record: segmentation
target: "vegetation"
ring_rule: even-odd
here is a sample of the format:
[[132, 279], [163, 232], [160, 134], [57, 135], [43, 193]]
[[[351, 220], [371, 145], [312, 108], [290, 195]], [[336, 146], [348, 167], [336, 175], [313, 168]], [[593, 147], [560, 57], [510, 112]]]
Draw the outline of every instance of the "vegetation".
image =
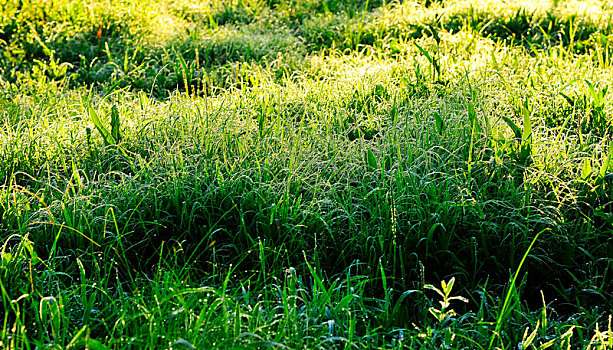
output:
[[609, 89], [613, 79], [613, 9], [607, 1], [520, 2], [453, 0], [406, 2], [378, 0], [233, 0], [229, 1], [157, 0], [0, 0], [0, 323], [1, 349], [210, 349], [214, 348], [501, 349], [613, 349], [613, 143], [613, 102]]

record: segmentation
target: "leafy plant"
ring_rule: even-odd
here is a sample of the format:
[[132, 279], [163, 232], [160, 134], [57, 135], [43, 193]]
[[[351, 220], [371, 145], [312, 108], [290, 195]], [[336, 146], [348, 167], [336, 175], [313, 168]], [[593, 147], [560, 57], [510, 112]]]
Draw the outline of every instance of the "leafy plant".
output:
[[110, 132], [103, 124], [94, 108], [90, 107], [88, 110], [92, 121], [102, 137], [104, 142], [106, 146], [112, 145], [116, 145], [120, 143], [122, 136], [120, 128], [120, 119], [118, 110], [116, 105], [113, 105], [111, 109], [110, 118]]
[[458, 300], [463, 302], [468, 303], [467, 299], [461, 296], [451, 296], [451, 292], [455, 282], [455, 277], [453, 277], [447, 282], [441, 280], [441, 289], [438, 288], [433, 285], [429, 284], [424, 285], [424, 288], [432, 290], [436, 292], [443, 299], [439, 301], [440, 308], [432, 307], [429, 308], [429, 312], [434, 316], [439, 323], [443, 323], [447, 320], [453, 318], [457, 313], [452, 309], [450, 309], [451, 301]]
[[513, 131], [517, 145], [512, 152], [512, 156], [520, 163], [526, 165], [531, 162], [531, 158], [533, 146], [533, 138], [532, 117], [534, 112], [527, 99], [519, 106], [519, 113], [523, 118], [523, 124], [522, 128], [518, 127], [513, 120], [505, 116], [501, 116], [501, 117]]
[[429, 23], [427, 28], [430, 33], [435, 41], [436, 45], [435, 47], [436, 49], [432, 54], [430, 53], [417, 43], [414, 43], [415, 47], [417, 47], [421, 54], [427, 59], [431, 66], [431, 74], [433, 81], [438, 83], [442, 83], [442, 71], [440, 54], [441, 48], [440, 50], [441, 40], [439, 33], [440, 29], [437, 27], [439, 22], [442, 15], [438, 14], [436, 18], [435, 22], [437, 26], [430, 24]]
[[586, 129], [596, 133], [598, 135], [610, 135], [613, 128], [613, 124], [608, 120], [604, 110], [605, 106], [605, 97], [608, 90], [608, 85], [606, 85], [602, 88], [597, 88], [593, 83], [586, 79], [585, 81], [588, 87], [588, 91], [590, 99], [589, 107], [585, 117], [587, 120], [582, 123]]

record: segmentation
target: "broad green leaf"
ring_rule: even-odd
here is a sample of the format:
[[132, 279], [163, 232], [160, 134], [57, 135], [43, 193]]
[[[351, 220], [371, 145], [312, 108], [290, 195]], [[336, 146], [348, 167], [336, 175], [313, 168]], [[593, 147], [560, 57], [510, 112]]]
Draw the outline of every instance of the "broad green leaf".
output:
[[527, 100], [522, 108], [523, 114], [523, 132], [522, 137], [523, 141], [528, 142], [531, 146], [532, 142], [532, 135], [531, 110], [528, 105], [528, 104]]
[[613, 148], [613, 146], [610, 145], [608, 154], [603, 163], [601, 166], [599, 173], [599, 177], [600, 179], [604, 179], [608, 171], [611, 158], [612, 158]]
[[388, 170], [391, 168], [392, 164], [392, 159], [390, 155], [388, 153], [384, 158], [384, 167], [387, 171]]
[[584, 162], [582, 171], [581, 176], [582, 180], [587, 180], [590, 176], [592, 172], [592, 170], [591, 159], [585, 159]]
[[447, 297], [450, 294], [452, 289], [455, 282], [455, 277], [452, 277], [447, 283], [443, 280], [441, 283], [443, 290]]
[[111, 136], [113, 139], [115, 144], [119, 143], [121, 139], [120, 126], [120, 122], [119, 113], [116, 105], [113, 105], [111, 111]]
[[90, 107], [88, 110], [91, 118], [96, 128], [100, 133], [103, 138], [104, 141], [107, 146], [111, 144], [111, 136], [107, 129], [105, 128], [100, 120], [97, 115], [96, 111], [92, 108]]
[[575, 100], [565, 94], [561, 92], [560, 93], [560, 94], [567, 102], [571, 107], [574, 107], [575, 105]]
[[141, 109], [144, 110], [148, 105], [148, 98], [146, 94], [142, 91], [140, 91], [139, 94], [139, 100]]
[[373, 171], [377, 169], [378, 168], [377, 163], [377, 161], [372, 151], [370, 150], [369, 149], [366, 153], [366, 162], [368, 166], [369, 171]]
[[431, 64], [434, 64], [434, 62], [432, 58], [429, 53], [425, 50], [419, 45], [416, 43], [414, 43], [414, 44], [427, 59]]
[[211, 12], [206, 13], [208, 14], [209, 25], [212, 29], [216, 29], [218, 28], [218, 24], [216, 20], [212, 15]]
[[264, 126], [265, 121], [266, 117], [266, 115], [261, 113], [258, 119], [258, 128], [260, 136], [263, 136]]
[[472, 101], [468, 103], [468, 112], [469, 120], [471, 124], [471, 128], [474, 129], [475, 132], [480, 133], [483, 131], [481, 127], [477, 118], [477, 117], [473, 102]]
[[496, 58], [494, 51], [493, 49], [491, 52], [491, 59], [493, 66], [494, 70], [499, 70], [499, 65]]
[[337, 313], [343, 312], [342, 311], [355, 297], [355, 295], [353, 294], [349, 294], [345, 296], [344, 296], [339, 303], [335, 306], [334, 311]]
[[441, 40], [439, 35], [439, 31], [438, 28], [434, 27], [433, 25], [429, 24], [429, 28], [433, 36], [433, 37], [437, 43], [437, 45], [440, 44]]
[[10, 262], [12, 259], [12, 254], [7, 252], [2, 252], [1, 257], [1, 266], [7, 266]]
[[[189, 69], [186, 62], [181, 53], [175, 50], [176, 55], [177, 54], [182, 71], [183, 75], [182, 77], [188, 85], [191, 84], [191, 75], [187, 73], [189, 73]], [[188, 86], [186, 86], [186, 91], [188, 88]]]
[[591, 96], [594, 100], [596, 100], [598, 96], [596, 90], [594, 86], [589, 80], [585, 80], [585, 81], [588, 86], [589, 92]]
[[505, 116], [502, 116], [502, 118], [512, 130], [515, 136], [515, 138], [520, 139], [522, 138], [522, 132], [520, 128], [509, 118]]
[[435, 120], [435, 126], [437, 133], [439, 133], [441, 135], [443, 134], [446, 128], [444, 121], [438, 113], [434, 113], [433, 116]]
[[532, 139], [532, 126], [531, 119], [532, 111], [529, 105], [527, 99], [521, 107], [523, 118], [523, 130], [521, 143], [520, 156], [520, 161], [524, 163], [528, 160], [532, 153], [532, 148], [533, 144]]

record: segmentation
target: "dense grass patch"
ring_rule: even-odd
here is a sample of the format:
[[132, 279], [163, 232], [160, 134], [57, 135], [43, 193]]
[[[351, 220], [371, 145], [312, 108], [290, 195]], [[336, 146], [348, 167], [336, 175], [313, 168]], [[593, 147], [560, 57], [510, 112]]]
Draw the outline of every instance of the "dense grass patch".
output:
[[28, 1], [7, 1], [0, 18], [0, 293], [1, 347], [20, 348], [314, 348], [612, 348], [613, 248], [611, 114], [611, 9], [603, 2], [502, 3], [496, 2], [248, 1], [213, 2], [173, 1]]

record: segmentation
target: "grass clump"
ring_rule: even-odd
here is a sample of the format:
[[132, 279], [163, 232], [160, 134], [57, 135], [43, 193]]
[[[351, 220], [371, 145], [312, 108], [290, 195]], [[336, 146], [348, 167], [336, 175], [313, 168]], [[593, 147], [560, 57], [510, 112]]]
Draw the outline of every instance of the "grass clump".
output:
[[510, 5], [495, 1], [475, 5], [465, 1], [421, 3], [240, 1], [226, 2], [54, 2], [7, 2], [0, 17], [0, 243], [1, 347], [15, 349], [40, 347], [113, 349], [285, 347], [290, 348], [562, 348], [611, 349], [612, 287], [611, 151], [609, 9], [603, 4], [588, 2]]

